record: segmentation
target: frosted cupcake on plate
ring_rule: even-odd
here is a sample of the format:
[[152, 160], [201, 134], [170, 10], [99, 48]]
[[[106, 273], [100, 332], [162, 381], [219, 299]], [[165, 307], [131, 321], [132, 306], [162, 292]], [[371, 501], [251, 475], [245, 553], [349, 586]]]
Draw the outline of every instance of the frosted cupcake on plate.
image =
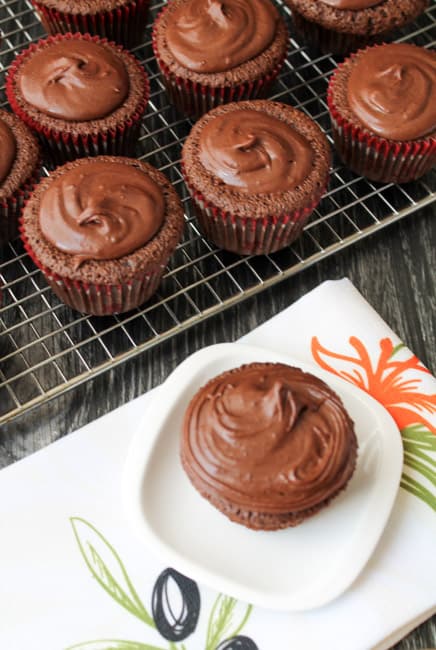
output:
[[357, 442], [353, 423], [338, 395], [322, 380], [297, 368], [278, 363], [252, 363], [225, 372], [211, 380], [194, 395], [186, 410], [180, 448], [182, 465], [193, 486], [214, 506], [230, 519], [249, 528], [260, 530], [275, 530], [297, 525], [324, 508], [346, 487], [355, 470], [357, 454]]

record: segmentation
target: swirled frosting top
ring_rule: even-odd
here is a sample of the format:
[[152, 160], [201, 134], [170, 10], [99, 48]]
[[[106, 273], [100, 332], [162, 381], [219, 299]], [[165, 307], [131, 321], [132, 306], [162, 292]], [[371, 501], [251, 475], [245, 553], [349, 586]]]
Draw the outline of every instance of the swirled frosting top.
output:
[[46, 115], [68, 121], [87, 121], [104, 118], [115, 111], [123, 102], [128, 95], [129, 87], [128, 73], [122, 60], [108, 48], [91, 41], [73, 39], [55, 43], [36, 51], [22, 66], [18, 80], [23, 98], [31, 105]]
[[208, 171], [229, 186], [245, 192], [265, 193], [282, 192], [294, 188], [306, 178], [311, 170], [313, 154], [309, 141], [302, 135], [282, 120], [262, 112], [249, 109], [224, 113], [207, 122], [201, 132], [199, 146], [200, 161]]
[[385, 0], [322, 0], [323, 3], [338, 9], [341, 10], [360, 10], [372, 7], [379, 4]]
[[177, 62], [186, 68], [197, 72], [208, 73], [227, 71], [257, 56], [269, 46], [274, 39], [279, 13], [269, 0], [187, 0], [169, 14], [166, 35], [167, 45]]
[[8, 125], [0, 119], [0, 184], [4, 181], [9, 174], [11, 170], [16, 157], [16, 141], [14, 135]]
[[436, 130], [436, 54], [423, 48], [406, 44], [390, 44], [369, 49], [360, 55], [352, 69], [348, 83], [347, 95], [351, 110], [369, 130], [383, 137], [394, 140], [412, 140], [427, 136]]
[[164, 210], [164, 199], [161, 189], [148, 175], [133, 166], [115, 162], [90, 162], [72, 168], [54, 180], [42, 197], [39, 216], [41, 230], [46, 239], [62, 252], [72, 255], [75, 268], [87, 260], [103, 260], [116, 259], [133, 252], [148, 242], [158, 230], [163, 222]]
[[304, 510], [322, 502], [341, 487], [349, 469], [350, 453], [354, 453], [354, 434], [353, 425], [338, 396], [323, 382], [314, 376], [284, 364], [253, 363], [219, 375], [196, 393], [185, 414], [183, 450], [190, 469], [203, 484], [208, 494], [223, 498], [242, 508], [265, 513], [276, 514]]

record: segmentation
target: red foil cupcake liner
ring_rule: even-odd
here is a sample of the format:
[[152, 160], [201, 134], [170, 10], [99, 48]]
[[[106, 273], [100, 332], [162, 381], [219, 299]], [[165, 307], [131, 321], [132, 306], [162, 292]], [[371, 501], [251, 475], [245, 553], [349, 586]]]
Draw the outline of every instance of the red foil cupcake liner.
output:
[[36, 0], [31, 0], [37, 12], [44, 27], [49, 34], [62, 34], [79, 32], [85, 34], [97, 35], [130, 48], [140, 44], [143, 39], [149, 4], [148, 0], [135, 0], [123, 6], [116, 8], [111, 11], [101, 12], [95, 14], [83, 15], [66, 13], [47, 7]]
[[432, 137], [425, 139], [413, 141], [397, 141], [389, 140], [373, 134], [347, 120], [338, 110], [333, 99], [333, 87], [341, 66], [339, 66], [330, 80], [327, 95], [329, 109], [335, 146], [344, 164], [356, 173], [376, 182], [386, 182], [405, 183], [418, 179], [433, 167], [436, 163], [436, 138]]
[[22, 220], [20, 220], [20, 234], [26, 251], [34, 263], [43, 273], [47, 282], [56, 295], [66, 304], [72, 308], [82, 313], [98, 316], [110, 315], [129, 311], [143, 304], [156, 292], [164, 272], [168, 257], [159, 264], [150, 264], [143, 274], [124, 283], [114, 284], [97, 284], [84, 282], [63, 277], [53, 272], [41, 263], [30, 245], [26, 235]]
[[221, 248], [242, 255], [256, 255], [272, 253], [289, 245], [299, 237], [311, 214], [320, 201], [326, 190], [328, 179], [319, 194], [314, 198], [310, 204], [287, 215], [273, 215], [263, 218], [256, 218], [244, 217], [222, 210], [211, 203], [190, 184], [182, 167], [186, 185], [191, 196], [199, 224], [203, 234]]
[[17, 237], [19, 233], [19, 220], [23, 208], [28, 197], [39, 180], [39, 169], [17, 190], [10, 196], [0, 202], [0, 247], [6, 244]]
[[285, 56], [268, 75], [253, 81], [233, 86], [227, 86], [215, 87], [201, 84], [173, 74], [169, 68], [161, 58], [159, 54], [156, 36], [156, 25], [166, 10], [166, 6], [158, 16], [153, 27], [152, 40], [153, 51], [160, 70], [165, 87], [173, 105], [181, 112], [195, 117], [199, 117], [213, 108], [231, 102], [266, 98], [283, 65]]
[[385, 32], [379, 35], [369, 36], [354, 34], [341, 33], [324, 27], [314, 22], [308, 20], [294, 9], [292, 14], [295, 31], [295, 36], [298, 41], [302, 41], [322, 53], [340, 55], [344, 56], [353, 51], [368, 45], [382, 42], [387, 35]]
[[[25, 59], [43, 44], [67, 39], [84, 39], [99, 43], [110, 42], [95, 36], [76, 34], [52, 36], [31, 45], [17, 57], [10, 67], [6, 81], [6, 92], [9, 103], [13, 111], [38, 137], [44, 149], [48, 154], [55, 165], [79, 158], [100, 155], [132, 155], [140, 133], [140, 121], [146, 109], [150, 93], [148, 77], [140, 65], [143, 74], [145, 91], [143, 99], [134, 112], [125, 122], [112, 129], [108, 129], [99, 133], [75, 134], [61, 131], [54, 128], [48, 128], [37, 121], [18, 103], [14, 91], [14, 80]], [[122, 51], [136, 63], [136, 59], [120, 46], [114, 43], [110, 43], [118, 51]]]
[[54, 275], [50, 275], [43, 271], [48, 284], [60, 300], [78, 312], [98, 316], [112, 315], [129, 311], [139, 306], [145, 302], [157, 291], [162, 275], [162, 270], [151, 271], [141, 278], [132, 280], [125, 284], [112, 285], [90, 284], [71, 280]]

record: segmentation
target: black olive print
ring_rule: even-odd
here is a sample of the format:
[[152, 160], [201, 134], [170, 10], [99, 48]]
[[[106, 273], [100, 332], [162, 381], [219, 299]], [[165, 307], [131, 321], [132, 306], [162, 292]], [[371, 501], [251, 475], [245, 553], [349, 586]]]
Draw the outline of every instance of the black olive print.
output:
[[216, 650], [258, 650], [257, 645], [248, 637], [239, 635], [237, 636], [226, 640], [220, 643]]
[[[152, 596], [152, 612], [154, 621], [157, 629], [162, 636], [166, 639], [174, 642], [183, 640], [193, 633], [196, 627], [198, 621], [200, 610], [200, 593], [196, 583], [173, 569], [168, 568], [160, 574], [154, 586]], [[180, 613], [175, 614], [173, 608], [174, 604], [170, 602], [169, 584], [172, 579], [175, 582], [179, 590], [182, 603]]]

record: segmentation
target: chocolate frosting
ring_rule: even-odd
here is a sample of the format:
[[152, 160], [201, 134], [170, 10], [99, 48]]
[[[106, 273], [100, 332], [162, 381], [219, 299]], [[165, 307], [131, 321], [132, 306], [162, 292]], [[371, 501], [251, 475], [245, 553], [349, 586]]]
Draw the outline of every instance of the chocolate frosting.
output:
[[379, 4], [385, 0], [322, 0], [323, 3], [338, 9], [341, 10], [360, 10], [369, 8]]
[[117, 259], [134, 251], [148, 242], [159, 229], [163, 221], [164, 213], [164, 198], [160, 187], [148, 176], [140, 170], [129, 165], [116, 162], [91, 161], [70, 169], [59, 177], [51, 184], [42, 197], [39, 214], [40, 225], [43, 236], [58, 249], [75, 257], [74, 263], [76, 268], [86, 260], [100, 260]]
[[228, 186], [246, 192], [264, 193], [281, 192], [295, 188], [308, 176], [312, 167], [313, 153], [310, 144], [306, 138], [283, 121], [266, 113], [247, 109], [239, 111], [229, 112], [215, 117], [206, 123], [201, 132], [199, 142], [199, 156], [202, 163], [207, 170], [220, 179]]
[[351, 451], [350, 439], [354, 438], [353, 425], [337, 395], [322, 381], [310, 374], [284, 364], [254, 363], [223, 374], [215, 378], [195, 395], [187, 410], [184, 425], [184, 452], [191, 471], [201, 480], [207, 493], [232, 502], [234, 506], [253, 511], [275, 514], [305, 510], [327, 499], [341, 487]]
[[16, 157], [16, 140], [11, 130], [7, 124], [0, 120], [0, 184], [4, 181], [9, 174], [11, 170]]
[[434, 132], [436, 128], [436, 56], [433, 52], [407, 44], [390, 44], [368, 50], [360, 55], [352, 69], [348, 83], [348, 101], [352, 111], [369, 130], [385, 138], [404, 141], [418, 139]]
[[269, 46], [274, 38], [279, 15], [272, 3], [267, 0], [189, 0], [172, 11], [168, 18], [166, 37], [168, 47], [177, 62], [189, 70], [204, 73], [222, 72], [233, 68], [257, 56]]
[[50, 45], [35, 52], [22, 66], [18, 80], [24, 100], [46, 115], [69, 121], [87, 121], [103, 118], [115, 111], [124, 101], [129, 91], [129, 80], [127, 71], [122, 60], [108, 48], [88, 40], [69, 40]]

